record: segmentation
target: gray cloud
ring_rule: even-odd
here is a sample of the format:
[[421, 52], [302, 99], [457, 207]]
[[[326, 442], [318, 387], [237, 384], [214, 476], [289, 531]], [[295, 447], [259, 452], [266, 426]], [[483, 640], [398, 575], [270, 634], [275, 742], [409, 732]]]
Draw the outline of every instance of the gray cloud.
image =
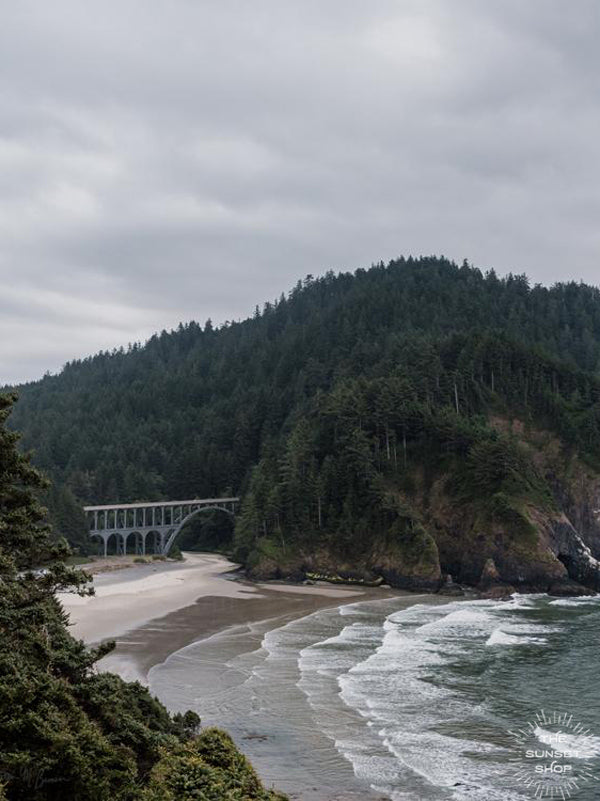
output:
[[440, 253], [502, 271], [527, 271], [535, 282], [577, 279], [597, 282], [600, 203], [600, 17], [596, 0], [577, 0], [568, 6], [558, 0], [376, 0], [372, 4], [336, 0], [321, 2], [143, 0], [82, 4], [73, 0], [25, 1], [5, 7], [0, 32], [0, 267], [4, 289], [0, 302], [0, 382], [35, 378], [75, 357], [136, 340], [186, 319], [237, 319], [310, 273], [352, 268], [405, 253]]

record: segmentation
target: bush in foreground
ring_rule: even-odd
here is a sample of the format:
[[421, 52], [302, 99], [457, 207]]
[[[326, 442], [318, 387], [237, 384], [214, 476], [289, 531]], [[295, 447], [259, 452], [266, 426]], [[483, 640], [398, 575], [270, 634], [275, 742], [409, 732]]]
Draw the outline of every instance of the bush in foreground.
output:
[[286, 798], [277, 792], [264, 789], [247, 759], [237, 749], [228, 734], [212, 727], [202, 732], [199, 737], [165, 753], [151, 771], [149, 785], [143, 796], [143, 801], [282, 801]]

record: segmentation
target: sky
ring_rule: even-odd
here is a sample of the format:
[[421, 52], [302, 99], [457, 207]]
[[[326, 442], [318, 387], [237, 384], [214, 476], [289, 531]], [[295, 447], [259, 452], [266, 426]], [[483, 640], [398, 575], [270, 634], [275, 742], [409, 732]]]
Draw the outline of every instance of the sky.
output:
[[59, 369], [66, 361], [135, 341], [188, 320], [221, 322], [245, 317], [308, 274], [354, 269], [401, 255], [443, 255], [501, 273], [526, 272], [534, 283], [568, 280], [600, 281], [600, 3], [596, 0], [368, 0], [105, 0], [96, 4], [74, 0], [21, 0], [3, 4], [0, 50], [0, 384], [32, 380]]

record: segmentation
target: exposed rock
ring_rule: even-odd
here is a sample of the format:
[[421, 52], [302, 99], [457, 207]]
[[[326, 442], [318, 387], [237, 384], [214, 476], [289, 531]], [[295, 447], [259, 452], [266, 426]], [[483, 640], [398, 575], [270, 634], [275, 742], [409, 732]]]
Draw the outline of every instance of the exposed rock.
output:
[[514, 586], [507, 584], [491, 584], [485, 591], [480, 594], [482, 598], [498, 600], [507, 600], [517, 591]]
[[374, 572], [382, 576], [384, 582], [395, 588], [418, 591], [436, 592], [443, 584], [438, 548], [434, 538], [424, 527], [418, 526], [408, 530], [401, 521], [397, 521], [383, 537], [374, 545], [370, 560]]
[[591, 589], [569, 579], [563, 579], [563, 580], [552, 583], [548, 589], [548, 594], [554, 596], [560, 597], [573, 596], [594, 596], [596, 593]]
[[393, 588], [415, 591], [436, 592], [440, 589], [442, 579], [434, 575], [430, 577], [424, 576], [407, 575], [394, 569], [382, 568], [381, 572], [385, 582]]
[[445, 581], [438, 591], [438, 594], [452, 596], [464, 596], [464, 590], [459, 584], [455, 583], [451, 575], [452, 574], [446, 574]]
[[304, 572], [298, 568], [293, 568], [285, 572], [285, 578], [290, 582], [299, 584], [303, 582], [306, 577]]
[[552, 549], [565, 567], [571, 580], [595, 591], [600, 591], [600, 563], [593, 555], [590, 549], [585, 543], [579, 533], [566, 516], [562, 515], [559, 519], [553, 521], [547, 529]]
[[263, 557], [254, 564], [248, 568], [247, 573], [248, 578], [255, 581], [266, 581], [280, 579], [282, 576], [282, 570], [275, 560]]
[[437, 594], [446, 596], [461, 597], [465, 595], [463, 588], [457, 584], [453, 584], [451, 585], [443, 585], [437, 592]]
[[479, 583], [479, 586], [483, 589], [499, 582], [501, 578], [493, 558], [488, 558], [485, 562], [482, 571]]

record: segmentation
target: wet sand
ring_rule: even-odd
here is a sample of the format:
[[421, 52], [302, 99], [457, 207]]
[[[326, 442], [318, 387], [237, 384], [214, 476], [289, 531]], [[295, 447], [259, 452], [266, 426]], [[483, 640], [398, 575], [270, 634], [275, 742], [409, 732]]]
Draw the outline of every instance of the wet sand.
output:
[[100, 668], [117, 672], [125, 678], [145, 681], [151, 667], [162, 662], [172, 653], [191, 643], [237, 625], [259, 622], [273, 618], [279, 621], [303, 616], [324, 607], [357, 600], [395, 596], [397, 592], [375, 588], [334, 587], [322, 582], [312, 585], [258, 584], [233, 578], [230, 574], [237, 566], [218, 554], [187, 553], [184, 562], [161, 562], [128, 567], [94, 575], [95, 596], [85, 598], [66, 593], [59, 596], [64, 608], [69, 613], [72, 634], [91, 644], [114, 638], [117, 643], [116, 650], [98, 664]]
[[[399, 591], [376, 588], [337, 587], [321, 582], [314, 585], [257, 584], [232, 577], [231, 573], [237, 566], [216, 554], [186, 554], [186, 562], [137, 565], [94, 575], [95, 596], [83, 599], [72, 595], [62, 595], [61, 600], [71, 619], [73, 634], [89, 643], [115, 638], [117, 648], [97, 665], [99, 669], [115, 672], [128, 680], [138, 680], [149, 685], [173, 712], [182, 706], [173, 694], [172, 682], [162, 693], [149, 676], [153, 667], [160, 671], [177, 652], [200, 643], [204, 654], [210, 643], [208, 671], [194, 672], [193, 687], [198, 695], [210, 698], [223, 680], [222, 689], [227, 697], [230, 674], [226, 665], [232, 657], [258, 648], [264, 633], [319, 610], [359, 601], [403, 597], [408, 605], [423, 598]], [[286, 716], [296, 717], [294, 699], [290, 696], [285, 715], [260, 730], [232, 732], [239, 746], [258, 763], [256, 767], [267, 783], [287, 789], [293, 801], [373, 801], [383, 798], [361, 782], [355, 783], [351, 766], [334, 751], [331, 741], [315, 730], [309, 720], [299, 741], [297, 732], [289, 738], [286, 728]], [[288, 782], [292, 753], [320, 755], [334, 779], [333, 786], [347, 788], [338, 793], [331, 786], [323, 793], [314, 784], [320, 785], [319, 772], [305, 783], [300, 770], [296, 781]], [[297, 712], [299, 719], [306, 706], [302, 698]]]

